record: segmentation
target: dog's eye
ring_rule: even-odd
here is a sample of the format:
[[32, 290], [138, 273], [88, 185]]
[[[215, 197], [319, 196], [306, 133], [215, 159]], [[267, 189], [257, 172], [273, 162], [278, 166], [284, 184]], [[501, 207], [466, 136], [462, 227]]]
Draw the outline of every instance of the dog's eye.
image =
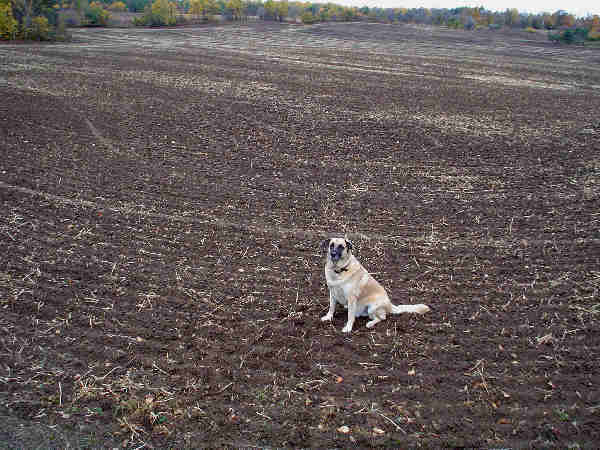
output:
[[338, 248], [339, 251], [343, 251], [344, 250], [344, 246], [343, 245], [339, 245]]

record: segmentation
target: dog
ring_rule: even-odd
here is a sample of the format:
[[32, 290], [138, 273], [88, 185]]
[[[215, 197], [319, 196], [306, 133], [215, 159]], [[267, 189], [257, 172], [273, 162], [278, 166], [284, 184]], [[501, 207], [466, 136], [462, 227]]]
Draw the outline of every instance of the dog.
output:
[[322, 242], [322, 250], [327, 253], [327, 261], [325, 267], [325, 275], [329, 291], [329, 310], [326, 315], [322, 317], [320, 321], [332, 321], [337, 302], [345, 306], [348, 310], [348, 318], [342, 332], [351, 333], [356, 317], [367, 316], [371, 319], [366, 325], [369, 329], [386, 319], [387, 314], [415, 313], [424, 314], [431, 310], [426, 304], [404, 305], [396, 305], [392, 304], [383, 286], [373, 278], [352, 253], [352, 242], [344, 238], [330, 238]]

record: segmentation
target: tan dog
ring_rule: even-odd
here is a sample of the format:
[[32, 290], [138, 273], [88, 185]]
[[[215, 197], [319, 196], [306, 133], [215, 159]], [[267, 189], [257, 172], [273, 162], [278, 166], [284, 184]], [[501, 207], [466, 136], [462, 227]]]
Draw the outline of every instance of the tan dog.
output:
[[332, 238], [325, 240], [322, 244], [322, 249], [327, 252], [327, 262], [325, 266], [325, 275], [329, 291], [330, 303], [328, 313], [320, 319], [324, 321], [331, 321], [335, 312], [336, 302], [344, 305], [348, 310], [348, 320], [342, 331], [346, 333], [351, 333], [356, 316], [368, 316], [371, 320], [365, 325], [369, 328], [386, 319], [387, 314], [398, 314], [408, 312], [423, 314], [431, 310], [426, 304], [406, 305], [393, 305], [390, 300], [384, 288], [369, 274], [352, 253], [352, 243], [344, 238]]

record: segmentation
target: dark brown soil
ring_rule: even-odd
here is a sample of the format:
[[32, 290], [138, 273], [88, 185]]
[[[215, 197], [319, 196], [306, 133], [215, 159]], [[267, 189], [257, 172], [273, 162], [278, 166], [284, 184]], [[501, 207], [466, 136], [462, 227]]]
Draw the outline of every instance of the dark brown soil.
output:
[[[600, 443], [600, 299], [600, 78], [598, 49], [552, 46], [543, 36], [368, 24], [328, 24], [309, 27], [251, 24], [241, 27], [226, 26], [161, 30], [79, 30], [73, 44], [0, 46], [0, 439], [6, 447], [195, 447], [202, 446], [321, 447], [598, 447]], [[319, 322], [328, 305], [319, 241], [332, 234], [352, 237], [361, 263], [388, 289], [395, 303], [427, 303], [434, 311], [426, 316], [394, 316], [369, 331], [359, 319], [351, 336], [340, 333], [346, 318], [340, 310], [331, 325]]]

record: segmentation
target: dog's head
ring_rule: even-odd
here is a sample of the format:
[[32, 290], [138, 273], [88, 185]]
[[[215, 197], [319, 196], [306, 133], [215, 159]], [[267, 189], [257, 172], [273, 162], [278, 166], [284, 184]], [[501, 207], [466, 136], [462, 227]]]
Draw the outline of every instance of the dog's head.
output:
[[336, 263], [347, 258], [350, 254], [353, 247], [352, 242], [344, 238], [332, 238], [322, 241], [322, 250], [327, 253], [328, 257], [332, 262]]

